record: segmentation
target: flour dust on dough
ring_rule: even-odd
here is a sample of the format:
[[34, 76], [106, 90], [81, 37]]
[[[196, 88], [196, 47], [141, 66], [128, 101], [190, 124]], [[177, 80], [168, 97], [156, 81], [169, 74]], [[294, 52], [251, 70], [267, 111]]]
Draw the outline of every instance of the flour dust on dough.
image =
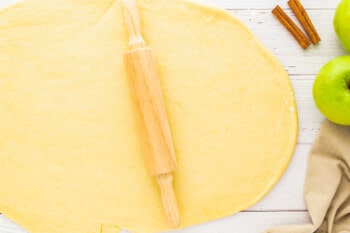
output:
[[[135, 125], [135, 114], [130, 95], [122, 57], [127, 50], [127, 37], [121, 11], [121, 2], [116, 0], [25, 0], [4, 9], [0, 13], [0, 211], [32, 233], [112, 233], [124, 228], [134, 232], [151, 233], [167, 230], [158, 188], [153, 178], [146, 173]], [[294, 150], [297, 134], [297, 119], [295, 102], [289, 78], [281, 65], [243, 24], [229, 14], [222, 11], [183, 1], [138, 0], [144, 37], [156, 55], [179, 166], [175, 173], [175, 185], [182, 216], [181, 228], [230, 215], [253, 205], [269, 191], [285, 171]]]

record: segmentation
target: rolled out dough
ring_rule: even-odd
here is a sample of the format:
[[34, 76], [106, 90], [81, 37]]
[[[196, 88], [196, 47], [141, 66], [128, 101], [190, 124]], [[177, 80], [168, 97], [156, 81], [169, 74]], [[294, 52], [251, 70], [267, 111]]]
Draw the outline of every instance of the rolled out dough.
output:
[[[154, 179], [146, 173], [135, 125], [135, 115], [130, 96], [122, 58], [127, 49], [127, 35], [122, 18], [120, 0], [25, 0], [0, 11], [0, 211], [32, 233], [114, 233], [123, 228], [140, 233], [160, 232], [167, 229], [161, 206], [159, 191]], [[273, 186], [284, 172], [291, 158], [297, 137], [297, 116], [293, 92], [288, 76], [278, 61], [261, 45], [253, 34], [239, 21], [226, 12], [184, 1], [138, 0], [144, 36], [149, 45], [155, 49], [179, 166], [175, 174], [175, 185], [182, 216], [182, 227], [204, 222], [226, 216], [249, 207], [261, 199]]]

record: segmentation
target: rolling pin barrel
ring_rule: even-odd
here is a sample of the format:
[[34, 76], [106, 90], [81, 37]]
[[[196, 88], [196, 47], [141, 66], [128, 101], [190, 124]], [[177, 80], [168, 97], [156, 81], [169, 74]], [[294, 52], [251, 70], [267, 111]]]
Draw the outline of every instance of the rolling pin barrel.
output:
[[127, 69], [128, 76], [132, 87], [132, 91], [137, 107], [140, 130], [142, 135], [146, 166], [147, 166], [149, 172], [153, 175], [165, 174], [174, 171], [176, 168], [176, 162], [174, 148], [173, 144], [168, 120], [159, 77], [155, 59], [152, 49], [148, 48], [143, 48], [139, 49], [135, 49], [125, 54], [124, 59]]
[[174, 228], [178, 227], [180, 223], [180, 215], [176, 197], [173, 186], [173, 172], [177, 166], [174, 147], [173, 143], [163, 95], [155, 57], [152, 48], [147, 48], [143, 38], [142, 38], [138, 12], [134, 0], [123, 0], [123, 8], [125, 21], [129, 37], [129, 52], [125, 54], [124, 58], [127, 74], [130, 80], [131, 88], [135, 102], [140, 130], [145, 157], [145, 163], [151, 175], [154, 175], [160, 188], [162, 202], [165, 216], [168, 223], [169, 227]]

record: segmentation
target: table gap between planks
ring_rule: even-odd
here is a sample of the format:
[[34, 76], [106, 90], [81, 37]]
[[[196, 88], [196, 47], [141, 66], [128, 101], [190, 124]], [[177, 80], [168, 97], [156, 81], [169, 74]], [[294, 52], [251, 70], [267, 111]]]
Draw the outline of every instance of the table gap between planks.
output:
[[[234, 15], [249, 27], [260, 40], [282, 63], [290, 76], [295, 92], [299, 116], [299, 132], [298, 143], [291, 163], [283, 177], [269, 194], [260, 202], [246, 211], [215, 221], [172, 232], [176, 233], [225, 233], [229, 232], [252, 233], [259, 233], [272, 226], [284, 224], [302, 224], [309, 223], [310, 219], [303, 198], [303, 190], [308, 154], [312, 144], [319, 130], [320, 124], [324, 119], [315, 106], [312, 97], [312, 86], [315, 76], [321, 67], [329, 60], [345, 53], [336, 37], [333, 28], [333, 19], [334, 11], [339, 1], [331, 0], [302, 0], [302, 1], [322, 39], [321, 43], [316, 46], [312, 45], [306, 50], [302, 50], [286, 29], [281, 26], [271, 13], [272, 9], [278, 4], [298, 23], [288, 6], [287, 1], [265, 0], [193, 0], [195, 1], [223, 9]], [[26, 232], [0, 214], [0, 233], [23, 233]], [[17, 1], [18, 0], [0, 0], [0, 8], [1, 8]]]

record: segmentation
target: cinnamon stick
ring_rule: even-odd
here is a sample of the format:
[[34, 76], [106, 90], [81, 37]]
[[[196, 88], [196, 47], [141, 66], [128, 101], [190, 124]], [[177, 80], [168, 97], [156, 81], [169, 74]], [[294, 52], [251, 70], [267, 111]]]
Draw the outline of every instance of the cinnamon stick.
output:
[[289, 0], [288, 3], [288, 4], [304, 29], [309, 37], [313, 44], [316, 44], [321, 40], [312, 22], [305, 9], [299, 0]]
[[282, 9], [278, 4], [272, 11], [272, 12], [275, 16], [281, 23], [293, 36], [297, 41], [303, 49], [306, 49], [311, 43], [309, 39], [307, 37], [301, 30], [292, 20]]

